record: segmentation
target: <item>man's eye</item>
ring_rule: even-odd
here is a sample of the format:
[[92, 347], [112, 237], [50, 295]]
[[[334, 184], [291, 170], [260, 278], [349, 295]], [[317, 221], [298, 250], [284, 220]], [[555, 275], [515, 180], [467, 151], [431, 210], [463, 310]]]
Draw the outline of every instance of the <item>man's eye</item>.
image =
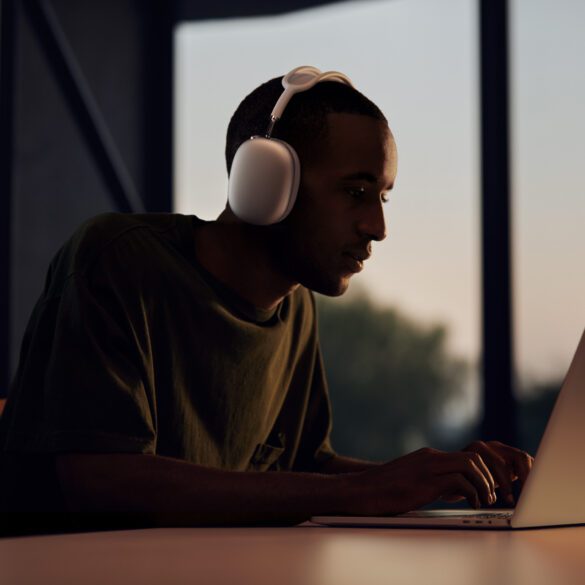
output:
[[347, 191], [351, 196], [358, 199], [363, 198], [367, 190], [363, 187], [354, 187], [352, 188], [348, 188]]
[[384, 203], [387, 203], [389, 200], [389, 194], [387, 193], [382, 193], [381, 197], [381, 201]]

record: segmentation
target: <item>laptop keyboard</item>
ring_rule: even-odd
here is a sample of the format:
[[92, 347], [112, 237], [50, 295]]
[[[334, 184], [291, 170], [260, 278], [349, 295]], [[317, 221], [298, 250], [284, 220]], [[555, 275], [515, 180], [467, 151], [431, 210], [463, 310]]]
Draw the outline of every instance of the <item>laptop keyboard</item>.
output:
[[482, 513], [462, 515], [450, 515], [449, 518], [460, 518], [483, 519], [504, 519], [509, 518], [513, 515], [513, 510], [508, 512], [502, 512]]

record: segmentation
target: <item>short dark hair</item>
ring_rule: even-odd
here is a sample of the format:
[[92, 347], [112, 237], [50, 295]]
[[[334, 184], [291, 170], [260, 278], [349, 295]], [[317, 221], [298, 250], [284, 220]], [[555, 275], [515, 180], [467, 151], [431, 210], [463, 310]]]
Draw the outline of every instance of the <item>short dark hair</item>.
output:
[[[316, 84], [313, 88], [295, 95], [288, 104], [281, 119], [277, 122], [272, 136], [284, 140], [293, 146], [301, 158], [315, 139], [325, 136], [327, 128], [326, 117], [328, 113], [346, 113], [363, 115], [387, 122], [382, 112], [374, 103], [353, 87], [334, 81], [325, 81]], [[261, 85], [251, 92], [240, 104], [233, 115], [228, 126], [225, 151], [227, 170], [229, 175], [236, 151], [243, 142], [255, 135], [265, 135], [269, 124], [272, 110], [283, 90], [282, 77], [277, 77]]]

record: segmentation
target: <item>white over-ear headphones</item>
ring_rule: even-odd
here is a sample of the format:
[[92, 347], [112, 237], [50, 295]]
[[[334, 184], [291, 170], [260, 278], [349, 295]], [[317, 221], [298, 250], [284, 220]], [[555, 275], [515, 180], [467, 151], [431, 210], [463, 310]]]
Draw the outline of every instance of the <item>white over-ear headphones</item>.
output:
[[276, 123], [280, 119], [287, 104], [295, 94], [309, 89], [322, 80], [337, 81], [353, 87], [351, 80], [342, 73], [334, 71], [322, 72], [313, 66], [302, 66], [294, 69], [284, 76], [282, 82], [284, 89], [271, 114], [270, 122], [265, 137], [254, 136], [242, 143], [236, 152], [232, 164], [228, 189], [228, 199], [230, 207], [236, 216], [246, 222], [258, 225], [270, 225], [282, 221], [290, 212], [296, 200], [300, 179], [300, 164], [298, 156], [293, 147], [284, 141], [270, 137]]

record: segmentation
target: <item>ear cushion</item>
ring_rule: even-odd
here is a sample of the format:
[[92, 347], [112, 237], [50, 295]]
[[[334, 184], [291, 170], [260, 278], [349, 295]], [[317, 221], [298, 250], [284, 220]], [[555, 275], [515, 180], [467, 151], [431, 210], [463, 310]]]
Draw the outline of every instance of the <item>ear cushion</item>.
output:
[[236, 216], [246, 222], [258, 225], [269, 225], [282, 221], [290, 212], [296, 199], [300, 178], [300, 163], [297, 153], [288, 143], [274, 138], [253, 137], [242, 144], [236, 152], [232, 164], [228, 188], [228, 199], [230, 207]]

